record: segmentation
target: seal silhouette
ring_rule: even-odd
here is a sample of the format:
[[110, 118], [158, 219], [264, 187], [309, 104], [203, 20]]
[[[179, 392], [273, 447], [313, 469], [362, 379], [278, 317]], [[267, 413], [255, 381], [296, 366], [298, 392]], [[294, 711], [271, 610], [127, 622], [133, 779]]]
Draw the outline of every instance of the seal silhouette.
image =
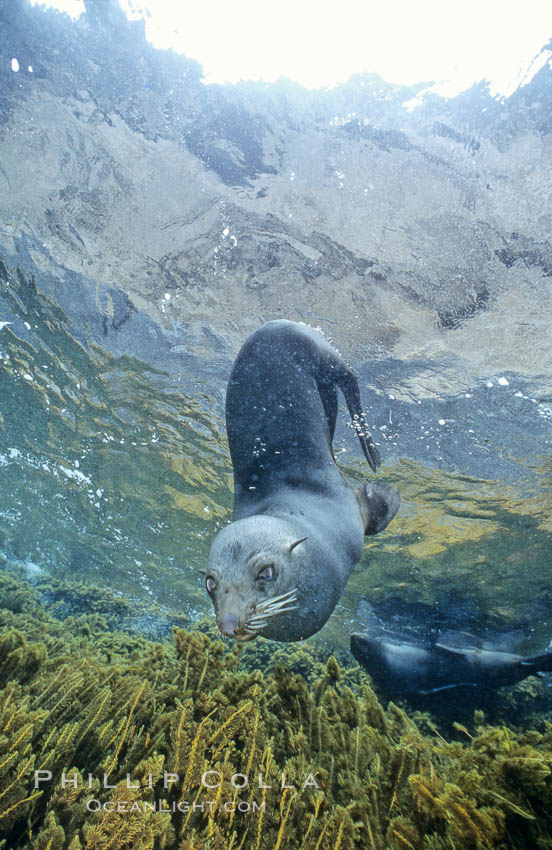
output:
[[206, 568], [206, 588], [213, 603], [220, 632], [243, 642], [259, 635], [283, 642], [300, 640], [317, 632], [329, 618], [362, 551], [364, 535], [382, 532], [398, 510], [400, 499], [395, 489], [375, 481], [355, 491], [346, 481], [335, 462], [332, 446], [338, 407], [338, 387], [342, 391], [365, 457], [374, 471], [380, 463], [379, 454], [366, 428], [357, 378], [321, 333], [306, 325], [278, 319], [262, 326], [246, 340], [233, 365], [226, 394], [226, 425], [234, 476], [234, 507], [232, 521], [213, 539]]
[[389, 636], [374, 636], [369, 634], [353, 633], [350, 640], [351, 653], [386, 692], [398, 696], [429, 696], [449, 690], [478, 689], [486, 694], [492, 689], [514, 684], [531, 675], [552, 671], [552, 653], [526, 657], [508, 652], [473, 645], [465, 647], [438, 642], [431, 644], [415, 642]]

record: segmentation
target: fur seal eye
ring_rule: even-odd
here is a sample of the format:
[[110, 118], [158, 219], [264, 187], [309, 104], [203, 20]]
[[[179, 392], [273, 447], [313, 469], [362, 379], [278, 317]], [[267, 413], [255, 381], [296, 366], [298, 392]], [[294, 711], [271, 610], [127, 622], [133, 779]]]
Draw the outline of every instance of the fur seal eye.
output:
[[269, 565], [264, 567], [258, 575], [256, 579], [269, 580], [274, 580], [274, 565]]
[[216, 588], [217, 585], [215, 579], [211, 576], [207, 576], [206, 581], [206, 588], [208, 593], [213, 593]]

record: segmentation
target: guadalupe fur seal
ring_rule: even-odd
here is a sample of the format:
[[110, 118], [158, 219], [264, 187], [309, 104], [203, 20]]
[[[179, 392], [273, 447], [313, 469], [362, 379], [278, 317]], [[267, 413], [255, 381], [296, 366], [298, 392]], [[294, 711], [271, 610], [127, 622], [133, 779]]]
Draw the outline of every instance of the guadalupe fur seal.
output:
[[405, 696], [428, 696], [452, 689], [478, 688], [485, 692], [516, 683], [539, 672], [552, 671], [552, 652], [530, 657], [524, 657], [513, 653], [482, 648], [476, 646], [464, 647], [437, 642], [432, 645], [385, 637], [357, 633], [351, 635], [350, 647], [353, 655], [379, 685], [388, 693]]
[[228, 384], [226, 400], [226, 424], [234, 477], [234, 506], [232, 522], [218, 533], [211, 546], [206, 572], [206, 588], [213, 603], [220, 632], [244, 642], [260, 634], [283, 642], [300, 640], [317, 632], [329, 618], [363, 549], [363, 536], [382, 532], [397, 512], [400, 500], [397, 491], [379, 482], [367, 484], [355, 492], [343, 477], [336, 464], [332, 448], [338, 405], [337, 387], [343, 392], [364, 454], [375, 472], [381, 459], [365, 425], [357, 380], [350, 368], [319, 332], [305, 325], [278, 319], [264, 325], [246, 340], [235, 361]]

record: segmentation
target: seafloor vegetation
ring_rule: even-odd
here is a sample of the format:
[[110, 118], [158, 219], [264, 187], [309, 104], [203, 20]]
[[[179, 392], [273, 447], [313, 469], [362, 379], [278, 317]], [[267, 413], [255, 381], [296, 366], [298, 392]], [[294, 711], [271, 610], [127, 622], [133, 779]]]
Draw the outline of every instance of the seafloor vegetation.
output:
[[[330, 656], [313, 681], [281, 665], [268, 674], [254, 668], [255, 650], [250, 648], [247, 669], [238, 646], [229, 651], [203, 633], [175, 629], [173, 644], [164, 644], [109, 630], [100, 613], [57, 619], [36, 603], [33, 590], [5, 572], [0, 577], [0, 627], [0, 848], [39, 850], [108, 850], [159, 848], [185, 850], [266, 850], [429, 849], [552, 847], [552, 726], [543, 720], [541, 728], [522, 731], [487, 724], [480, 711], [469, 728], [456, 724], [455, 737], [440, 734], [425, 717], [415, 721], [393, 703], [384, 709], [362, 673], [343, 668]], [[301, 645], [299, 664], [304, 665], [308, 647]], [[207, 783], [218, 787], [205, 788], [200, 777], [208, 769]], [[45, 780], [34, 788], [34, 770]]]

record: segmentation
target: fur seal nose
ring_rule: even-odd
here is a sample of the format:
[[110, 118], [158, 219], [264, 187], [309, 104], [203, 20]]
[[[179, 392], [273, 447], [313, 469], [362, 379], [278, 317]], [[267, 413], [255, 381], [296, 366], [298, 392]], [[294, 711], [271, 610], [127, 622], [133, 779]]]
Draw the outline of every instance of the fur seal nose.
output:
[[220, 626], [220, 631], [230, 637], [234, 637], [237, 633], [239, 624], [236, 615], [231, 613], [232, 614], [224, 614], [221, 619]]

